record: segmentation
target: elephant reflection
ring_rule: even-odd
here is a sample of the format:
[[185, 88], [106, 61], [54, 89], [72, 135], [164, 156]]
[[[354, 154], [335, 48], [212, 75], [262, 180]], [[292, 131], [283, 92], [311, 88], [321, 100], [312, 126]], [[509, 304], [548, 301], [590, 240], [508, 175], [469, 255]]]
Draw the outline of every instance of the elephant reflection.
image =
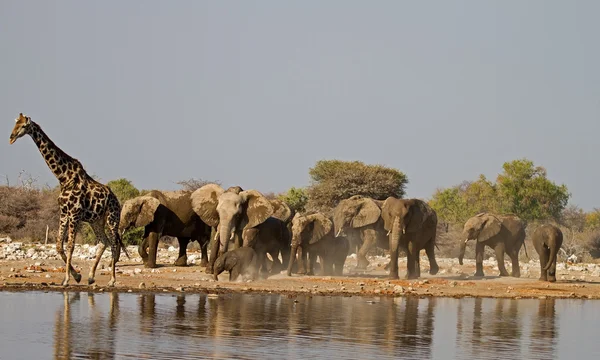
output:
[[[457, 349], [468, 352], [456, 356], [463, 358], [479, 358], [481, 349], [485, 349], [486, 355], [491, 358], [503, 358], [507, 353], [512, 354], [521, 353], [523, 345], [523, 333], [524, 323], [528, 317], [523, 313], [527, 311], [527, 303], [514, 299], [487, 299], [478, 298], [471, 300], [460, 300], [458, 304], [457, 323]], [[547, 358], [553, 358], [552, 347], [548, 348], [547, 344], [555, 339], [554, 320], [554, 304], [552, 299], [552, 303], [540, 303], [538, 311], [538, 319], [534, 317], [531, 321], [532, 331], [531, 342], [535, 347], [544, 337], [551, 339], [550, 341], [542, 340], [542, 345], [534, 351], [536, 357]], [[473, 307], [472, 312], [467, 309], [470, 303]]]
[[73, 357], [73, 349], [77, 349], [77, 352], [90, 358], [99, 358], [114, 359], [116, 356], [116, 341], [115, 336], [117, 323], [119, 315], [119, 294], [113, 291], [108, 295], [110, 303], [108, 319], [108, 324], [105, 323], [100, 311], [96, 306], [95, 297], [93, 293], [88, 293], [88, 301], [91, 321], [87, 322], [72, 321], [71, 306], [79, 301], [82, 296], [78, 292], [71, 295], [67, 292], [63, 292], [63, 307], [57, 310], [55, 318], [54, 359], [68, 359]]
[[548, 354], [547, 358], [554, 358], [554, 352], [557, 342], [557, 331], [555, 321], [556, 316], [555, 309], [555, 299], [551, 298], [546, 299], [539, 299], [537, 317], [532, 323], [531, 338], [536, 340], [532, 342], [531, 349], [534, 354]]

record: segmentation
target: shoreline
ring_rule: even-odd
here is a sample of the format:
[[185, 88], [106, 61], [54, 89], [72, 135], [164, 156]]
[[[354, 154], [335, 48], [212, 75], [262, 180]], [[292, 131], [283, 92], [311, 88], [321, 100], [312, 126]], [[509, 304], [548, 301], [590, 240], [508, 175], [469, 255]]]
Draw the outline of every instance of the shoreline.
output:
[[[108, 265], [110, 260], [110, 253], [106, 252], [96, 274], [96, 284], [87, 285], [87, 273], [92, 264], [95, 247], [77, 245], [73, 260], [74, 266], [82, 275], [81, 283], [77, 284], [72, 277], [68, 287], [62, 287], [64, 263], [55, 254], [54, 245], [10, 243], [0, 245], [0, 291], [18, 292], [23, 291], [69, 291], [103, 293], [101, 292], [183, 294], [187, 293], [224, 294], [240, 293], [255, 294], [280, 294], [291, 298], [301, 296], [419, 297], [541, 299], [547, 298], [568, 299], [600, 299], [600, 264], [557, 264], [557, 281], [553, 283], [539, 281], [539, 262], [535, 260], [520, 263], [521, 278], [498, 277], [497, 263], [493, 257], [484, 261], [485, 278], [471, 277], [475, 270], [475, 260], [466, 259], [463, 266], [458, 265], [457, 259], [437, 258], [441, 271], [434, 276], [428, 274], [428, 260], [424, 257], [421, 261], [421, 278], [414, 280], [389, 280], [384, 267], [390, 257], [369, 256], [371, 264], [366, 271], [357, 271], [355, 255], [350, 255], [345, 264], [343, 276], [307, 276], [294, 274], [290, 278], [284, 272], [272, 275], [268, 278], [247, 282], [228, 282], [228, 272], [221, 273], [217, 282], [198, 265], [200, 256], [198, 251], [188, 249], [188, 267], [176, 267], [172, 265], [177, 254], [177, 248], [160, 249], [157, 259], [159, 266], [153, 269], [144, 268], [134, 246], [129, 248], [132, 259], [121, 259], [117, 267], [117, 284], [112, 289], [106, 286], [109, 279]], [[400, 277], [405, 275], [406, 259], [399, 258]]]

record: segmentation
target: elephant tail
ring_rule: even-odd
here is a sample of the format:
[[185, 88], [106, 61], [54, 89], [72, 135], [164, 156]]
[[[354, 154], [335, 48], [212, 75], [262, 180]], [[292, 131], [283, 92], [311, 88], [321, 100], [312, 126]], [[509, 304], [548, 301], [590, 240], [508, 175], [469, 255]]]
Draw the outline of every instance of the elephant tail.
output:
[[544, 271], [548, 271], [552, 265], [556, 260], [556, 257], [558, 250], [557, 246], [553, 246], [550, 250], [550, 255], [547, 263], [543, 269]]
[[527, 250], [526, 246], [526, 243], [524, 239], [523, 241], [523, 245], [526, 257], [528, 258], [526, 259], [530, 259], [530, 256], [529, 258]]

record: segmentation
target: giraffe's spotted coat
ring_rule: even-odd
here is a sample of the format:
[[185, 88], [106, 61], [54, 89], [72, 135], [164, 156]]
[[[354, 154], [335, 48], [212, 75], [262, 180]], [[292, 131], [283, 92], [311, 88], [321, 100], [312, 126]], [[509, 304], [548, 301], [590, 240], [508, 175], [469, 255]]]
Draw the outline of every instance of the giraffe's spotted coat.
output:
[[[58, 180], [60, 185], [60, 193], [58, 201], [60, 214], [59, 233], [57, 239], [57, 251], [66, 263], [65, 278], [62, 284], [67, 286], [70, 272], [78, 283], [82, 277], [72, 268], [71, 259], [74, 247], [75, 236], [82, 222], [89, 223], [100, 243], [99, 249], [93, 266], [90, 271], [88, 281], [91, 285], [94, 281], [95, 271], [103, 253], [107, 246], [111, 246], [112, 260], [112, 272], [109, 287], [115, 284], [115, 266], [119, 259], [121, 248], [125, 249], [118, 232], [121, 207], [119, 201], [109, 187], [94, 180], [84, 169], [81, 163], [64, 152], [47, 136], [38, 124], [32, 121], [30, 117], [20, 114], [10, 137], [10, 144], [14, 143], [17, 139], [28, 134], [34, 141], [47, 164]], [[67, 241], [66, 255], [63, 248], [65, 237]], [[106, 225], [109, 231], [108, 236], [104, 230]]]

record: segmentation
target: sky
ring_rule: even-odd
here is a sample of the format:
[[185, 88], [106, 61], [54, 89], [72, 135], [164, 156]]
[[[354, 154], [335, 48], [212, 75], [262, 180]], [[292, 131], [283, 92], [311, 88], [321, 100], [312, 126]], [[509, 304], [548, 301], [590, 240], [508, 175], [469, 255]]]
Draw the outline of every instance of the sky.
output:
[[600, 206], [598, 144], [600, 132], [600, 26], [598, 1], [507, 0], [501, 1], [354, 1], [350, 0], [260, 1], [16, 1], [0, 1], [0, 123], [6, 139], [0, 142], [0, 176], [14, 183], [22, 170], [32, 175], [41, 184], [58, 184], [29, 137], [9, 145], [8, 138], [20, 111], [33, 118], [62, 150], [81, 161], [87, 171], [105, 181], [125, 177], [141, 189], [177, 189], [179, 179], [200, 178], [267, 192], [309, 185], [308, 169], [321, 159], [355, 160], [397, 168], [408, 175], [407, 197], [430, 198], [435, 190], [477, 178], [480, 173], [494, 180], [505, 162], [524, 157], [547, 169], [549, 179], [569, 187], [571, 202], [587, 210]]

